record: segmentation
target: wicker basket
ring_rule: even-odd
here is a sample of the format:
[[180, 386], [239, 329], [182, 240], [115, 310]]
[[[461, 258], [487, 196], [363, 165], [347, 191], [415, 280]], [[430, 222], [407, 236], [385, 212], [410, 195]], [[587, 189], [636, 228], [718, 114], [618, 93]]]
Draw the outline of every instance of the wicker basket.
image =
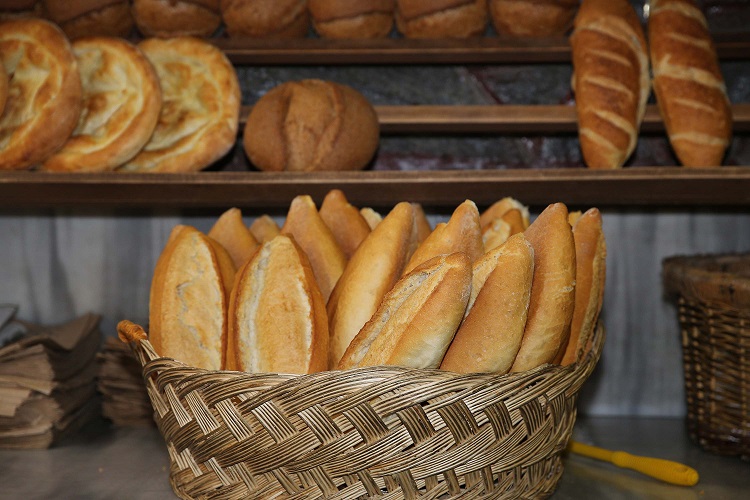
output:
[[667, 258], [663, 263], [664, 290], [677, 297], [682, 338], [687, 406], [687, 419], [688, 431], [692, 439], [709, 452], [725, 455], [739, 455], [746, 460], [750, 459], [750, 255], [723, 255]]
[[568, 442], [575, 422], [577, 393], [594, 368], [602, 350], [604, 331], [599, 326], [589, 349], [579, 363], [565, 367], [547, 365], [531, 371], [508, 375], [477, 374], [463, 375], [443, 371], [377, 367], [325, 372], [303, 376], [210, 371], [189, 367], [171, 359], [158, 357], [140, 327], [122, 322], [119, 337], [130, 343], [143, 366], [143, 371], [158, 426], [166, 442], [171, 461], [170, 480], [175, 493], [182, 498], [291, 498], [300, 499], [325, 498], [348, 499], [375, 497], [384, 499], [439, 498], [545, 498], [552, 494], [562, 473], [561, 455]]

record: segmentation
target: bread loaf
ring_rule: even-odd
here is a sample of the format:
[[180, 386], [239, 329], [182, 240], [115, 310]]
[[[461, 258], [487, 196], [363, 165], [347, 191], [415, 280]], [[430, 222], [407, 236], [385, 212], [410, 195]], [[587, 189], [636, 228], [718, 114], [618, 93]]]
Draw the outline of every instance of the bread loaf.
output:
[[505, 373], [509, 371], [520, 348], [528, 313], [534, 267], [534, 250], [522, 234], [515, 234], [503, 245], [484, 255], [473, 267], [471, 294], [466, 315], [441, 364], [440, 369], [464, 373], [482, 372]]
[[528, 316], [520, 349], [511, 369], [512, 372], [525, 371], [553, 361], [560, 350], [565, 348], [569, 336], [575, 297], [575, 282], [576, 262], [575, 247], [571, 228], [569, 224], [567, 207], [561, 203], [549, 205], [526, 230], [524, 235], [534, 249], [534, 270]]
[[422, 206], [418, 203], [412, 203], [415, 213], [415, 217], [417, 228], [417, 239], [418, 243], [422, 243], [432, 232], [432, 228], [430, 223], [426, 216]]
[[487, 0], [397, 0], [396, 17], [396, 23], [399, 31], [407, 38], [465, 38], [482, 35], [486, 29], [488, 21], [488, 16]]
[[68, 39], [58, 27], [48, 21], [32, 18], [0, 22], [0, 50], [5, 74], [9, 76], [8, 93], [3, 113], [0, 117], [0, 170], [19, 170], [28, 168], [42, 162], [63, 146], [75, 128], [80, 116], [82, 104], [82, 86], [75, 57]]
[[379, 139], [379, 123], [374, 108], [359, 92], [345, 85], [319, 80], [303, 80], [295, 82], [286, 82], [272, 89], [253, 106], [244, 129], [243, 143], [250, 161], [259, 169], [269, 171], [290, 171], [355, 170], [364, 168], [375, 153]]
[[604, 292], [606, 271], [606, 243], [602, 228], [602, 220], [598, 209], [592, 208], [587, 211], [574, 222], [573, 229], [576, 257], [576, 277], [575, 302], [571, 325], [571, 333], [565, 350], [561, 357], [560, 364], [567, 365], [577, 361], [579, 355], [585, 348], [594, 331], [602, 304]]
[[141, 33], [149, 37], [155, 36], [164, 38], [184, 36], [209, 37], [218, 29], [221, 24], [220, 0], [133, 0], [132, 11], [136, 24]]
[[571, 38], [574, 72], [573, 83], [575, 94], [580, 143], [585, 163], [589, 168], [602, 169], [620, 168], [634, 150], [650, 89], [648, 58], [645, 39], [640, 22], [628, 0], [583, 0], [574, 23], [574, 31]]
[[471, 262], [463, 253], [438, 256], [426, 262], [399, 280], [385, 296], [373, 317], [355, 337], [343, 356], [338, 367], [344, 369], [360, 366], [395, 365], [413, 368], [438, 368], [464, 315], [471, 288]]
[[60, 150], [44, 162], [42, 169], [52, 171], [111, 171], [133, 158], [150, 139], [157, 124], [162, 104], [162, 95], [157, 75], [152, 65], [139, 49], [125, 40], [112, 37], [89, 37], [76, 40], [72, 47], [76, 58], [83, 89], [82, 112], [77, 125], [70, 138]]
[[251, 224], [249, 228], [251, 232], [258, 242], [263, 243], [269, 241], [279, 234], [280, 234], [280, 229], [277, 223], [268, 215], [264, 214], [256, 218]]
[[403, 274], [409, 273], [419, 265], [436, 256], [458, 252], [464, 253], [473, 264], [484, 253], [479, 212], [473, 201], [466, 200], [455, 209], [448, 222], [438, 224], [428, 237], [419, 245], [405, 267]]
[[693, 0], [654, 0], [651, 5], [648, 27], [654, 89], [659, 107], [671, 144], [680, 163], [687, 167], [719, 167], [732, 136], [732, 119], [730, 105], [715, 49], [705, 17]]
[[103, 36], [126, 37], [133, 31], [134, 21], [131, 11], [131, 6], [129, 0], [42, 0], [46, 17], [59, 25], [69, 38], [74, 39], [84, 37]]
[[360, 209], [361, 216], [363, 216], [372, 230], [382, 221], [382, 215], [370, 207], [364, 207]]
[[243, 38], [301, 38], [307, 35], [310, 25], [310, 18], [307, 6], [307, 0], [221, 0], [221, 12], [227, 32], [230, 37]]
[[529, 212], [528, 207], [511, 197], [505, 197], [494, 203], [480, 214], [480, 224], [482, 228], [486, 228], [496, 219], [501, 219], [510, 225], [511, 232], [510, 235], [525, 231], [529, 224]]
[[505, 243], [511, 235], [511, 226], [501, 218], [496, 218], [488, 225], [482, 228], [482, 239], [484, 251], [486, 253], [491, 251]]
[[341, 276], [347, 263], [346, 256], [339, 246], [333, 234], [320, 216], [314, 202], [309, 195], [301, 195], [294, 198], [291, 204], [284, 224], [281, 229], [281, 233], [291, 235], [308, 257], [315, 277], [325, 302], [327, 302], [334, 287]]
[[352, 256], [358, 247], [371, 231], [370, 226], [357, 208], [350, 204], [342, 191], [334, 188], [325, 197], [319, 211], [320, 216], [331, 231], [337, 243], [348, 259]]
[[364, 240], [350, 260], [332, 293], [327, 306], [331, 339], [329, 365], [336, 366], [352, 340], [375, 312], [386, 294], [398, 280], [406, 263], [416, 247], [416, 231], [413, 206], [407, 202], [398, 203], [375, 229]]
[[499, 34], [520, 37], [541, 37], [562, 36], [570, 29], [579, 4], [579, 0], [489, 0], [489, 8], [493, 25]]
[[153, 276], [150, 294], [149, 329], [149, 339], [156, 352], [162, 356], [174, 358], [191, 366], [213, 370], [223, 369], [227, 334], [227, 311], [229, 296], [234, 278], [235, 268], [228, 253], [217, 243], [193, 227], [177, 226], [173, 230], [169, 240], [158, 260]]
[[226, 249], [233, 261], [235, 268], [239, 269], [249, 260], [256, 251], [260, 245], [244, 223], [241, 210], [237, 208], [231, 208], [223, 213], [217, 220], [211, 228], [208, 235]]
[[392, 29], [394, 21], [395, 0], [309, 0], [309, 9], [314, 29], [321, 37], [326, 38], [338, 39], [383, 38], [388, 36]]

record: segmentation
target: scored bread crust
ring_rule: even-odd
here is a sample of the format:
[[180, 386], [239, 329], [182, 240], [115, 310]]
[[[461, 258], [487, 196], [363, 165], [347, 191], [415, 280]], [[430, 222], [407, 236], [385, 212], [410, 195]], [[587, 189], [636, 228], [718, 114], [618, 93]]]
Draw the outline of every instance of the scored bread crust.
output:
[[570, 28], [580, 0], [490, 0], [489, 7], [493, 25], [500, 34], [525, 37], [540, 37], [563, 36]]
[[338, 189], [333, 189], [327, 193], [321, 205], [319, 212], [320, 217], [331, 231], [337, 243], [348, 259], [352, 256], [358, 247], [371, 231], [370, 226], [357, 208], [349, 203], [344, 193]]
[[70, 138], [60, 150], [44, 162], [41, 169], [53, 171], [83, 171], [92, 172], [113, 170], [135, 156], [149, 140], [156, 126], [162, 103], [161, 91], [157, 75], [151, 64], [137, 47], [124, 40], [112, 37], [92, 37], [77, 39], [72, 46], [77, 61], [83, 88], [83, 108], [77, 125]]
[[250, 231], [259, 243], [264, 243], [271, 240], [280, 233], [280, 229], [277, 223], [268, 215], [264, 214], [254, 219], [249, 228]]
[[302, 38], [308, 34], [310, 23], [310, 17], [307, 7], [307, 0], [276, 0], [272, 2], [265, 0], [221, 0], [220, 5], [223, 20], [229, 37], [272, 38]]
[[397, 5], [395, 18], [398, 31], [408, 38], [465, 38], [479, 36], [484, 33], [488, 23], [489, 15], [486, 0], [434, 0], [429, 2], [417, 0], [397, 0]]
[[653, 84], [659, 108], [672, 146], [681, 164], [687, 167], [719, 167], [732, 136], [732, 117], [730, 105], [712, 38], [704, 15], [694, 2], [689, 0], [660, 0], [652, 2], [648, 26], [651, 59], [654, 77]]
[[338, 365], [339, 370], [360, 366], [393, 365], [414, 368], [438, 368], [464, 315], [471, 290], [471, 261], [464, 253], [454, 253], [449, 255], [442, 255], [429, 260], [399, 280], [385, 296], [371, 320], [367, 322], [350, 344]]
[[505, 197], [494, 203], [480, 214], [480, 224], [483, 229], [491, 224], [495, 219], [500, 218], [511, 225], [513, 230], [512, 234], [524, 231], [529, 225], [529, 212], [528, 207], [511, 197]]
[[139, 46], [156, 70], [162, 91], [162, 107], [158, 123], [150, 140], [136, 156], [117, 170], [129, 172], [187, 172], [198, 171], [205, 168], [225, 155], [234, 146], [239, 125], [240, 90], [238, 79], [234, 68], [222, 52], [214, 46], [200, 39], [189, 37], [177, 37], [165, 40], [153, 38], [142, 41]]
[[473, 265], [471, 295], [466, 314], [441, 364], [440, 369], [463, 373], [489, 372], [503, 374], [511, 368], [520, 347], [527, 318], [534, 270], [534, 250], [521, 233], [510, 237], [505, 244], [486, 254]]
[[241, 209], [236, 208], [231, 208], [223, 213], [216, 221], [209, 231], [208, 235], [227, 250], [237, 270], [246, 263], [253, 255], [260, 245], [247, 227], [243, 222]]
[[548, 206], [523, 234], [534, 249], [534, 272], [528, 316], [520, 348], [512, 367], [511, 372], [519, 372], [535, 368], [540, 365], [554, 361], [559, 351], [566, 345], [570, 330], [575, 297], [575, 285], [576, 257], [572, 230], [569, 224], [567, 207], [560, 202]]
[[250, 261], [239, 271], [231, 295], [229, 310], [229, 333], [227, 349], [227, 369], [254, 372], [294, 373], [299, 374], [311, 373], [327, 370], [328, 330], [325, 304], [304, 251], [288, 235], [280, 235], [263, 245]]
[[67, 140], [74, 129], [81, 113], [82, 88], [76, 61], [70, 44], [62, 31], [52, 23], [39, 19], [28, 18], [9, 21], [0, 24], [0, 47], [5, 73], [9, 76], [8, 95], [0, 122], [0, 170], [15, 170], [26, 169], [43, 161], [61, 147]]
[[413, 206], [407, 202], [400, 202], [391, 211], [364, 240], [350, 260], [329, 299], [327, 307], [331, 339], [329, 365], [336, 366], [352, 340], [377, 309], [383, 297], [393, 286], [401, 275], [404, 266], [416, 247], [416, 230]]
[[417, 203], [412, 203], [415, 212], [415, 216], [417, 229], [417, 239], [418, 243], [422, 243], [432, 232], [433, 230], [421, 204]]
[[496, 218], [489, 224], [482, 229], [482, 237], [484, 252], [486, 253], [495, 249], [505, 243], [512, 234], [511, 233], [512, 229], [510, 224], [506, 222], [501, 218]]
[[327, 38], [379, 38], [386, 37], [392, 29], [394, 21], [395, 0], [310, 0], [309, 9], [312, 20], [313, 27], [320, 36]]
[[132, 13], [139, 30], [146, 36], [166, 37], [185, 36], [207, 37], [212, 35], [221, 25], [221, 15], [218, 0], [133, 0]]

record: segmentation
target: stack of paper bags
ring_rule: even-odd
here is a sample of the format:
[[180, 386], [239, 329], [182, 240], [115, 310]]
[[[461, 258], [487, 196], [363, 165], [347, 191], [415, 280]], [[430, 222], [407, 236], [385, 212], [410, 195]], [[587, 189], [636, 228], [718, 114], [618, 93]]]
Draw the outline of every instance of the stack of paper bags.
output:
[[102, 351], [99, 355], [99, 369], [98, 388], [102, 396], [102, 414], [118, 426], [154, 426], [153, 411], [142, 376], [141, 366], [128, 346], [115, 337], [110, 337], [105, 341]]
[[0, 448], [47, 448], [64, 436], [76, 431], [92, 417], [99, 414], [99, 407], [95, 379], [97, 372], [96, 355], [100, 345], [99, 316], [88, 314], [61, 325], [48, 327], [20, 322], [14, 319], [15, 306], [0, 305]]

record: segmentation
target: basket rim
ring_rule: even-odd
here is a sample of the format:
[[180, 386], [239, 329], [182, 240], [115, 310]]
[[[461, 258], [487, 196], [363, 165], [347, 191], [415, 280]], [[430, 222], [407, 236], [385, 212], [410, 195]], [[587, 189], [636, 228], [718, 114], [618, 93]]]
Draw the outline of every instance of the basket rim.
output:
[[664, 290], [670, 296], [681, 296], [694, 302], [709, 303], [718, 307], [727, 307], [737, 309], [750, 308], [750, 277], [741, 276], [728, 270], [717, 269], [716, 266], [735, 264], [747, 265], [750, 270], [750, 253], [722, 253], [718, 254], [681, 255], [665, 258], [662, 263], [662, 275]]

